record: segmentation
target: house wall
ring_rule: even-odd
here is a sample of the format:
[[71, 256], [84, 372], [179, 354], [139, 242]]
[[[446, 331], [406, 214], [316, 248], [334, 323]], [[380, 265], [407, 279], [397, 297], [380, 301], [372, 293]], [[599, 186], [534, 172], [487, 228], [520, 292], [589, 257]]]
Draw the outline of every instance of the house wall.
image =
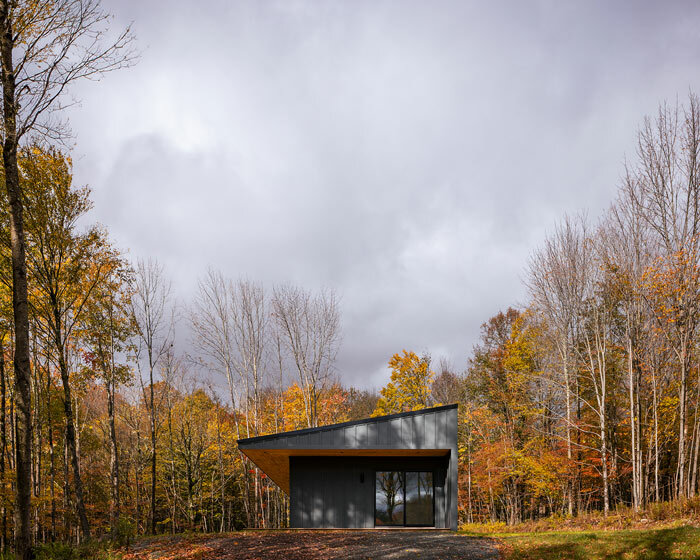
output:
[[450, 493], [453, 483], [447, 475], [450, 461], [448, 457], [385, 457], [290, 457], [291, 492], [290, 499], [291, 526], [295, 528], [374, 528], [375, 486], [375, 472], [379, 470], [411, 470], [432, 471], [435, 482], [435, 526], [439, 528], [451, 528], [452, 522], [448, 506]]

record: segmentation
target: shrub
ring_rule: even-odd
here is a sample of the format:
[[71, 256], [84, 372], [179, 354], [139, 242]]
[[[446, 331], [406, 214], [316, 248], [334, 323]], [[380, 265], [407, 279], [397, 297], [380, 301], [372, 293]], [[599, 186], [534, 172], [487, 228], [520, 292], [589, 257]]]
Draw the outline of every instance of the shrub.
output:
[[135, 524], [129, 518], [123, 517], [119, 517], [116, 525], [110, 535], [112, 543], [117, 546], [124, 546], [128, 547], [135, 537], [136, 531]]
[[58, 542], [37, 545], [34, 550], [36, 559], [39, 560], [79, 560], [78, 552], [74, 547], [69, 544]]
[[57, 542], [37, 545], [34, 550], [36, 560], [117, 560], [122, 557], [120, 553], [112, 550], [103, 543], [95, 541], [78, 546], [74, 546], [70, 544]]

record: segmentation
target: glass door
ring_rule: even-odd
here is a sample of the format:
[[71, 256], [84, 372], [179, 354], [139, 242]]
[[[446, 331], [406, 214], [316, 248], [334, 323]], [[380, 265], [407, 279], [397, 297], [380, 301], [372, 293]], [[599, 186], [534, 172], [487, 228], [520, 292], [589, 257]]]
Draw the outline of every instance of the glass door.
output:
[[433, 473], [429, 471], [377, 471], [375, 478], [375, 526], [434, 526], [434, 494]]

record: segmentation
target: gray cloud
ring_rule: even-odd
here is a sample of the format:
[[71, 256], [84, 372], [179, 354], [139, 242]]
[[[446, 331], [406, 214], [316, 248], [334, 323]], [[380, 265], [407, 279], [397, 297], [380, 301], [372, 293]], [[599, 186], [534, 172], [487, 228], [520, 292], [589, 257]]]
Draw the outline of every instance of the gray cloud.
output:
[[75, 180], [93, 186], [96, 219], [108, 226], [117, 242], [134, 256], [157, 256], [172, 273], [179, 299], [186, 301], [207, 265], [270, 283], [291, 281], [310, 287], [333, 286], [343, 298], [344, 340], [338, 366], [343, 380], [375, 387], [385, 382], [388, 357], [403, 348], [431, 351], [463, 366], [484, 320], [502, 308], [525, 301], [521, 278], [528, 254], [562, 213], [586, 209], [596, 216], [613, 198], [625, 155], [633, 153], [636, 124], [660, 102], [698, 87], [698, 10], [693, 3], [637, 4], [530, 2], [170, 2], [114, 0], [106, 3], [121, 25], [133, 20], [143, 54], [140, 65], [75, 91], [84, 102], [69, 116], [76, 135]]

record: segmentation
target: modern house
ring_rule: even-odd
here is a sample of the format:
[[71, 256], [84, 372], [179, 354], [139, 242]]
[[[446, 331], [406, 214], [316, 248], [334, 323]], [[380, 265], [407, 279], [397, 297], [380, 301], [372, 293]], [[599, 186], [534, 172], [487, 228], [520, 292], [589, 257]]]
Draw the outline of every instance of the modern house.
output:
[[293, 528], [360, 528], [427, 527], [457, 529], [457, 404], [337, 424], [238, 440], [238, 448], [290, 496], [290, 523]]

